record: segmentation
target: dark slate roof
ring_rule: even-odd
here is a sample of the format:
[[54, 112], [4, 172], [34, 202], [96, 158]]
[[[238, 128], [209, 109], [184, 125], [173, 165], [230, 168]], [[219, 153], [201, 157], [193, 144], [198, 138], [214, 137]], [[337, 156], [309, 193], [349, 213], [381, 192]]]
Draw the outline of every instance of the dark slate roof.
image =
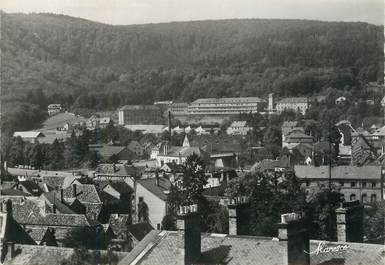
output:
[[101, 156], [105, 159], [109, 159], [112, 155], [117, 155], [126, 149], [128, 147], [122, 146], [103, 145], [99, 146], [89, 146], [90, 150], [98, 152], [100, 156]]
[[169, 179], [161, 177], [159, 177], [159, 186], [156, 185], [156, 180], [155, 178], [143, 179], [137, 181], [137, 183], [141, 185], [156, 196], [161, 199], [165, 201], [167, 198], [166, 193], [165, 195], [164, 191], [169, 190], [170, 186], [171, 188], [171, 183]]
[[116, 203], [120, 203], [120, 200], [116, 198], [108, 193], [105, 192], [101, 190], [101, 191], [98, 192], [100, 200], [101, 200], [104, 205], [112, 204]]
[[181, 165], [174, 163], [166, 163], [166, 164], [170, 169], [173, 172], [182, 172], [184, 171], [184, 167], [185, 166]]
[[153, 228], [149, 223], [145, 222], [141, 223], [139, 223], [133, 224], [128, 226], [128, 231], [139, 241], [141, 241]]
[[[76, 197], [80, 202], [85, 203], [101, 203], [98, 193], [94, 185], [92, 184], [83, 184], [81, 185], [76, 185]], [[72, 185], [63, 190], [64, 194], [64, 198], [73, 198], [73, 187]]]
[[9, 241], [17, 243], [30, 244], [34, 245], [35, 241], [29, 236], [21, 226], [10, 214], [4, 213], [0, 213], [0, 239], [3, 244], [4, 239], [8, 240]]
[[[273, 265], [282, 265], [285, 254], [287, 250], [287, 243], [282, 241], [275, 241], [270, 238], [247, 236], [235, 236], [212, 234], [201, 234], [202, 254], [201, 259], [197, 261], [197, 264], [225, 264], [229, 265], [236, 264], [250, 264]], [[118, 265], [127, 265], [140, 255], [143, 255], [136, 264], [166, 264], [171, 265], [184, 264], [184, 243], [183, 232], [169, 231], [157, 231], [157, 235], [153, 232], [149, 233], [143, 240], [145, 244], [139, 243]], [[150, 244], [154, 244], [151, 248], [147, 248]]]
[[122, 181], [112, 181], [107, 185], [109, 185], [114, 189], [120, 194], [131, 193], [135, 192], [134, 191], [126, 182]]
[[[197, 147], [189, 147], [175, 146], [171, 146], [168, 150], [167, 156], [179, 157], [177, 156], [187, 157], [193, 154], [200, 156], [204, 155], [204, 151], [201, 148]], [[160, 155], [162, 155], [161, 153]]]
[[34, 196], [40, 196], [43, 192], [39, 185], [35, 182], [31, 180], [25, 180], [27, 181], [23, 181], [18, 184], [14, 184], [16, 185], [12, 188], [17, 188], [17, 185], [20, 185], [24, 187], [28, 192], [29, 193]]

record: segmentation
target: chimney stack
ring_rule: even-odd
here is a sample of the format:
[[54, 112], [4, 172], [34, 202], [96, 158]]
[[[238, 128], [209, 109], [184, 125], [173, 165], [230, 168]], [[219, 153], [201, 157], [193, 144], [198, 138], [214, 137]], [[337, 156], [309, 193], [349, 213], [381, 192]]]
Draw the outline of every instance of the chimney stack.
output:
[[186, 206], [181, 206], [178, 211], [177, 216], [177, 229], [184, 232], [184, 265], [191, 265], [197, 262], [201, 255], [201, 239], [200, 220], [198, 212], [198, 204]]
[[73, 189], [73, 197], [75, 197], [76, 199], [77, 193], [77, 185], [75, 184], [72, 185]]
[[228, 206], [229, 220], [229, 235], [245, 235], [249, 234], [248, 232], [249, 224], [247, 223], [249, 219], [249, 212], [248, 214], [249, 206], [249, 198], [244, 196], [240, 197], [237, 197], [230, 199]]
[[362, 204], [359, 203], [359, 201], [355, 201], [351, 202], [346, 202], [342, 203], [340, 207], [336, 209], [337, 229], [337, 240], [340, 242], [363, 242], [363, 212], [364, 208]]
[[283, 264], [286, 265], [310, 265], [309, 247], [309, 235], [307, 227], [307, 223], [305, 219], [302, 214], [296, 213], [290, 213], [286, 214], [281, 214], [281, 221], [278, 225], [278, 237], [279, 241], [287, 241], [287, 253], [284, 257]]
[[171, 126], [171, 112], [169, 109], [168, 114], [168, 127], [170, 139], [171, 140], [172, 133]]
[[159, 174], [158, 169], [156, 169], [155, 174], [156, 187], [157, 186], [159, 186], [160, 185], [159, 180]]
[[6, 244], [7, 244], [7, 253], [9, 256], [9, 258], [14, 258], [15, 256], [15, 243], [13, 242], [8, 241]]
[[60, 190], [60, 200], [63, 204], [64, 202], [64, 191], [62, 187]]
[[1, 203], [1, 211], [2, 213], [6, 213], [12, 215], [12, 202], [9, 198], [8, 200], [3, 200]]

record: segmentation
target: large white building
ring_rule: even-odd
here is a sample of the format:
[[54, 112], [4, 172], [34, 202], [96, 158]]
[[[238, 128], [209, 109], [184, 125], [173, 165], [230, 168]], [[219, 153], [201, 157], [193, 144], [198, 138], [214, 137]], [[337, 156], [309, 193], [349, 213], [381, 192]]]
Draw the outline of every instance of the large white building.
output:
[[239, 98], [204, 98], [198, 99], [191, 103], [188, 107], [188, 114], [214, 115], [224, 115], [244, 113], [255, 113], [264, 111], [266, 107], [266, 100], [256, 97], [241, 97]]
[[277, 102], [276, 107], [277, 112], [280, 113], [286, 110], [293, 110], [293, 111], [302, 113], [304, 115], [309, 107], [309, 102], [308, 98], [304, 97], [294, 97], [292, 98], [285, 98]]

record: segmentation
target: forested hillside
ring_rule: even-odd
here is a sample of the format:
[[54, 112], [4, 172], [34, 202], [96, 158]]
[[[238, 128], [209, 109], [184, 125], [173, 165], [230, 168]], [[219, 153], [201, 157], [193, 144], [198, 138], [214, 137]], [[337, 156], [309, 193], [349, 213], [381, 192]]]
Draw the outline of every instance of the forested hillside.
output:
[[72, 109], [115, 109], [119, 106], [126, 104], [151, 103], [155, 100], [170, 99], [184, 101], [191, 101], [199, 97], [250, 96], [265, 96], [270, 92], [275, 92], [277, 96], [290, 96], [319, 94], [329, 87], [341, 90], [359, 89], [362, 82], [382, 80], [383, 72], [383, 27], [363, 23], [321, 22], [317, 21], [250, 19], [185, 22], [124, 26], [113, 26], [61, 15], [45, 14], [1, 14], [2, 100], [5, 111], [19, 105], [13, 102], [20, 101], [35, 104], [27, 95], [40, 93], [37, 89], [42, 89], [49, 102], [61, 103]]

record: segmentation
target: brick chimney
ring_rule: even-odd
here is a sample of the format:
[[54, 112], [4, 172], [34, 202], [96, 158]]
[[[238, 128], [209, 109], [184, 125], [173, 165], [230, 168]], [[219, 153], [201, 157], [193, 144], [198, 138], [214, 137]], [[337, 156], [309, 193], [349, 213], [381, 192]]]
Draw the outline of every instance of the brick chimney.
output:
[[282, 264], [287, 265], [309, 265], [310, 261], [309, 250], [309, 236], [306, 219], [301, 214], [297, 213], [290, 213], [286, 214], [281, 214], [281, 221], [278, 225], [278, 237], [279, 241], [287, 241], [287, 251], [286, 255], [284, 254], [284, 259]]
[[248, 197], [243, 196], [241, 197], [236, 197], [229, 200], [228, 208], [229, 218], [229, 234], [232, 235], [245, 235], [249, 234], [249, 224], [248, 226], [249, 214], [248, 212], [249, 208], [249, 201]]
[[355, 201], [351, 202], [346, 202], [342, 203], [338, 209], [336, 209], [337, 228], [337, 240], [340, 242], [363, 242], [363, 212], [364, 208], [362, 204], [359, 203], [359, 201]]
[[194, 264], [200, 258], [201, 254], [201, 241], [200, 220], [198, 212], [198, 204], [186, 206], [181, 206], [178, 211], [177, 216], [177, 229], [184, 232], [184, 264], [189, 265]]

